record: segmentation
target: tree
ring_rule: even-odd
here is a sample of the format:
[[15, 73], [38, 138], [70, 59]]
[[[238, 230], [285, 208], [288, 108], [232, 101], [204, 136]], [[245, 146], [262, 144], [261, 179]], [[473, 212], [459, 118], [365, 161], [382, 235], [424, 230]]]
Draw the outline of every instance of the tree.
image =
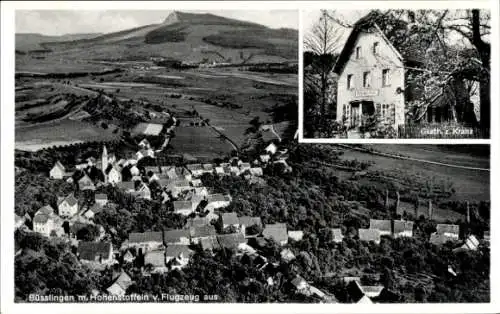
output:
[[317, 90], [319, 91], [318, 99], [319, 103], [319, 115], [325, 116], [328, 100], [328, 94], [331, 83], [330, 77], [334, 61], [333, 53], [340, 47], [338, 46], [342, 43], [341, 38], [343, 34], [343, 29], [336, 26], [326, 10], [322, 10], [320, 18], [313, 27], [309, 34], [304, 38], [304, 47], [306, 51], [310, 51], [317, 56], [316, 60], [310, 63], [313, 69], [305, 78], [305, 85], [306, 89]]

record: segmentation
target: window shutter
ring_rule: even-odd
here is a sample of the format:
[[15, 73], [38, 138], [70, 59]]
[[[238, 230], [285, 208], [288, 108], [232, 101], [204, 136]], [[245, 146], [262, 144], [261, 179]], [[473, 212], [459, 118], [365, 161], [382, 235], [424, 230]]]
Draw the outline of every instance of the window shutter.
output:
[[379, 103], [378, 102], [375, 106], [375, 110], [376, 110], [375, 112], [378, 117], [381, 118], [382, 118], [381, 115], [381, 104]]
[[391, 104], [390, 107], [390, 123], [393, 124], [395, 123], [395, 104]]

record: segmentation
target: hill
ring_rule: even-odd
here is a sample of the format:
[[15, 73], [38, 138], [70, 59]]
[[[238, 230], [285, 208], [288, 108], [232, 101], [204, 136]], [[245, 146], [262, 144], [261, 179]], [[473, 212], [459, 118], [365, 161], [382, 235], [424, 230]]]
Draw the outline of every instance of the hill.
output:
[[[88, 38], [79, 38], [63, 41], [58, 39], [54, 41], [49, 37], [44, 40], [39, 39], [36, 43], [46, 49], [56, 52], [58, 56], [64, 56], [82, 59], [112, 59], [131, 60], [146, 59], [150, 57], [159, 57], [172, 58], [188, 62], [222, 62], [239, 63], [243, 62], [252, 63], [254, 59], [263, 62], [280, 62], [298, 59], [298, 31], [293, 29], [274, 29], [255, 23], [227, 18], [211, 14], [198, 14], [178, 12], [173, 12], [161, 23], [148, 25]], [[16, 49], [20, 50], [22, 42], [16, 43]]]
[[47, 50], [40, 44], [47, 42], [59, 42], [79, 40], [84, 39], [96, 37], [102, 34], [100, 33], [88, 33], [66, 34], [59, 36], [49, 36], [37, 33], [18, 33], [15, 37], [15, 41], [16, 50], [24, 52], [37, 51]]

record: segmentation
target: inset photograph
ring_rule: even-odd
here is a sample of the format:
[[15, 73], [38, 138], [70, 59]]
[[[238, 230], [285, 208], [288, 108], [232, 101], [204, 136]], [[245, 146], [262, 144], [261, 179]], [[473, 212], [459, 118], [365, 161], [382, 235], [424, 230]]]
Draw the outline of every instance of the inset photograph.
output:
[[458, 10], [328, 10], [304, 11], [303, 16], [303, 71], [302, 140], [313, 139], [367, 139], [371, 138], [394, 139], [489, 139], [490, 132], [490, 11], [482, 9]]

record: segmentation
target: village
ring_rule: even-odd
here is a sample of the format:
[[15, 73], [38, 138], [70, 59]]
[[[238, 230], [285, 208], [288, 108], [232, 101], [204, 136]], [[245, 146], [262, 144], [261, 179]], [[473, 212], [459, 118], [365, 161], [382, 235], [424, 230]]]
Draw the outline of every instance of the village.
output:
[[[287, 163], [288, 151], [271, 142], [255, 161], [247, 162], [233, 156], [227, 163], [193, 163], [182, 166], [138, 166], [138, 162], [144, 158], [155, 159], [155, 153], [147, 139], [142, 139], [135, 156], [125, 159], [108, 152], [106, 146], [102, 147], [100, 160], [90, 156], [84, 164], [64, 165], [57, 160], [48, 174], [50, 180], [63, 180], [74, 185], [79, 194], [59, 195], [56, 210], [47, 204], [38, 210], [32, 218], [28, 215], [22, 217], [16, 216], [16, 228], [40, 234], [48, 238], [62, 240], [71, 243], [80, 262], [93, 269], [101, 269], [126, 263], [140, 263], [143, 276], [179, 270], [187, 266], [195, 250], [228, 250], [241, 257], [246, 256], [252, 259], [255, 266], [261, 269], [268, 267], [269, 262], [259, 249], [269, 240], [281, 246], [281, 262], [288, 263], [297, 258], [288, 246], [289, 240], [301, 241], [304, 236], [303, 230], [289, 230], [286, 223], [279, 222], [263, 225], [261, 217], [239, 216], [234, 212], [225, 212], [225, 208], [233, 201], [231, 195], [214, 193], [204, 186], [201, 178], [205, 173], [221, 177], [240, 176], [249, 182], [256, 183], [265, 181], [265, 169], [272, 164], [282, 164], [283, 172], [293, 172], [292, 168]], [[109, 240], [109, 234], [118, 230], [107, 230], [94, 222], [95, 215], [108, 208], [119, 206], [111, 201], [108, 194], [95, 192], [106, 186], [114, 187], [134, 200], [152, 200], [152, 189], [158, 189], [162, 192], [159, 201], [163, 204], [171, 203], [174, 213], [188, 218], [184, 228], [130, 233], [127, 239], [118, 247]], [[370, 227], [357, 229], [359, 240], [379, 244], [383, 236], [396, 238], [413, 236], [414, 222], [402, 219], [392, 220], [370, 219]], [[427, 241], [435, 245], [443, 245], [449, 241], [456, 245], [454, 252], [466, 250], [477, 250], [480, 243], [474, 234], [461, 234], [457, 224], [437, 224], [436, 230]], [[359, 277], [344, 277], [344, 281], [353, 300], [358, 303], [370, 303], [384, 291], [384, 285], [363, 285]], [[335, 296], [324, 292], [297, 276], [291, 283], [299, 294], [316, 297], [323, 302], [337, 302]], [[118, 298], [123, 297], [133, 280], [123, 271], [115, 274], [113, 282], [106, 290], [107, 295]], [[77, 240], [80, 231], [90, 225], [99, 233], [93, 241]], [[331, 242], [339, 244], [343, 241], [344, 236], [341, 228], [330, 228]], [[433, 205], [429, 200], [428, 217], [432, 219]], [[390, 201], [386, 191], [385, 205], [389, 209]], [[489, 232], [483, 236], [483, 241], [489, 244]], [[396, 212], [399, 206], [399, 192], [395, 202]], [[451, 265], [448, 270], [451, 275], [457, 276]], [[268, 277], [267, 284], [273, 286], [273, 277]], [[24, 223], [32, 220], [32, 231]], [[470, 213], [467, 207], [467, 222], [470, 222]]]

